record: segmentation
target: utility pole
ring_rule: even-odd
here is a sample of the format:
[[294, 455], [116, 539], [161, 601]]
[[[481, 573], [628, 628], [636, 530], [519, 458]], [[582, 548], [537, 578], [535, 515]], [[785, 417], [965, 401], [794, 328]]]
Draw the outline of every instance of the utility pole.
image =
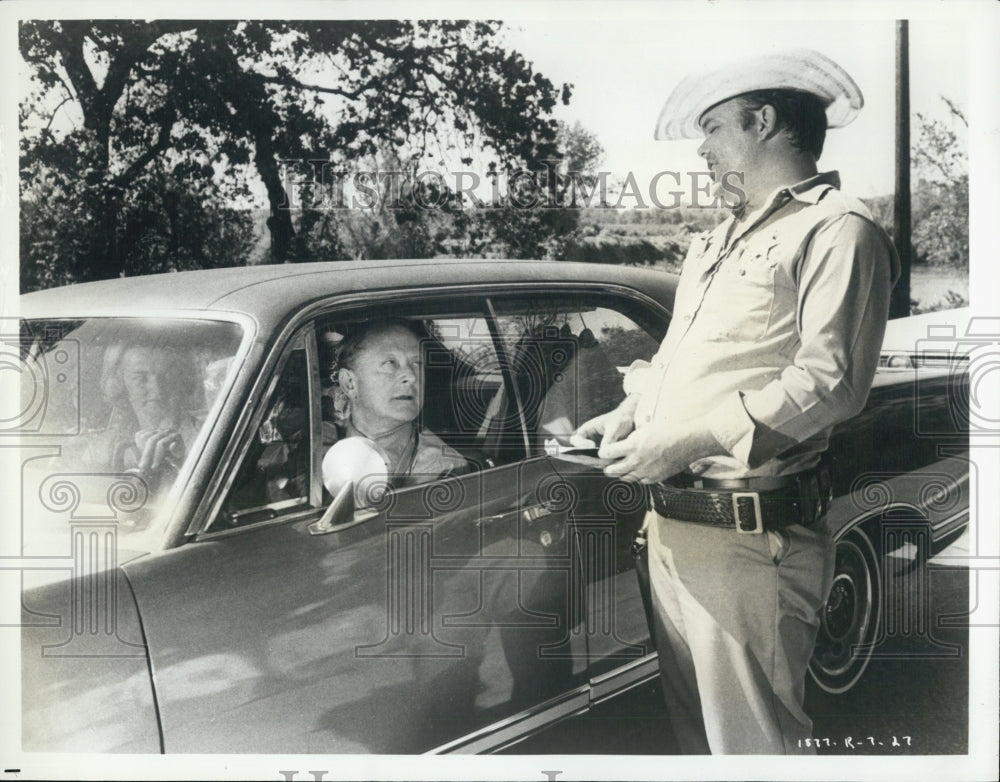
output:
[[901, 264], [900, 277], [892, 291], [889, 318], [907, 317], [910, 313], [910, 286], [912, 257], [911, 232], [910, 122], [908, 20], [896, 20], [896, 104], [895, 159], [894, 232], [895, 245]]

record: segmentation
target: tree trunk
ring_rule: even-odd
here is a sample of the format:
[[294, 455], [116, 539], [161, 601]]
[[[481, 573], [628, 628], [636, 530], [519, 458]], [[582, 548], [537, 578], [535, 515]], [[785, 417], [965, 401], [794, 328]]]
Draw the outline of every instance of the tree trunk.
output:
[[255, 164], [267, 191], [270, 209], [270, 215], [266, 221], [271, 237], [271, 263], [283, 263], [291, 259], [291, 251], [295, 233], [292, 223], [289, 205], [279, 172], [276, 152], [269, 136], [266, 132], [257, 132], [255, 136]]

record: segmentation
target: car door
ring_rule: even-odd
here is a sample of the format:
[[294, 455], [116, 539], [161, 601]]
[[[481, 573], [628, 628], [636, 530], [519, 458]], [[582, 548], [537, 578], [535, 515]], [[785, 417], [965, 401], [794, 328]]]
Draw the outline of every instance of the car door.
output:
[[569, 527], [579, 553], [585, 612], [573, 629], [586, 642], [591, 704], [614, 695], [656, 673], [656, 660], [635, 568], [631, 544], [645, 517], [646, 497], [641, 485], [606, 478], [597, 455], [570, 448], [569, 435], [588, 419], [614, 408], [624, 398], [623, 379], [635, 361], [649, 361], [666, 329], [666, 312], [633, 292], [598, 292], [583, 290], [491, 298], [500, 332], [504, 337], [520, 393], [531, 453], [547, 453], [559, 477], [557, 491], [571, 509]]
[[[310, 317], [277, 352], [252, 395], [257, 399], [234, 441], [188, 543], [157, 556], [130, 563], [125, 569], [141, 613], [166, 752], [410, 752], [488, 749], [504, 745], [547, 722], [585, 708], [589, 698], [586, 639], [576, 630], [584, 610], [577, 538], [567, 530], [571, 507], [560, 500], [561, 480], [550, 457], [529, 448], [514, 379], [486, 299], [452, 296], [433, 301], [400, 299], [387, 309], [375, 301]], [[419, 318], [438, 329], [428, 356], [427, 425], [461, 449], [475, 469], [466, 474], [386, 492], [373, 506], [319, 525], [331, 498], [323, 496], [319, 466], [333, 433], [325, 416], [329, 374], [323, 360], [325, 338], [347, 321], [388, 315]]]

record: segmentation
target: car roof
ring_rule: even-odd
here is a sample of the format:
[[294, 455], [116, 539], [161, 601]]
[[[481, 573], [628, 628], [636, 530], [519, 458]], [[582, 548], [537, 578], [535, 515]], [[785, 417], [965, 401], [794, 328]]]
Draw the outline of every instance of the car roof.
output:
[[549, 283], [591, 283], [601, 285], [622, 285], [640, 290], [670, 309], [677, 277], [663, 272], [611, 265], [550, 261], [423, 259], [411, 260], [352, 261], [246, 266], [129, 277], [60, 287], [24, 294], [20, 299], [22, 317], [31, 318], [124, 315], [150, 315], [154, 313], [239, 313], [252, 317], [265, 327], [283, 320], [288, 314], [316, 300], [339, 294], [480, 284]]
[[983, 336], [970, 331], [972, 325], [971, 310], [967, 307], [948, 310], [939, 310], [890, 320], [887, 324], [882, 349], [883, 353], [892, 351], [904, 353], [911, 353], [919, 350], [950, 349], [960, 348], [970, 340], [976, 341]]

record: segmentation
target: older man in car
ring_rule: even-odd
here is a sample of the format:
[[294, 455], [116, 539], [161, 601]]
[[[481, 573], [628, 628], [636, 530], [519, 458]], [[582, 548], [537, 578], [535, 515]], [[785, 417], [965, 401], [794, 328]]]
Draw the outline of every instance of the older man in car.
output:
[[[337, 359], [339, 389], [346, 399], [348, 407], [344, 428], [346, 438], [364, 438], [376, 448], [384, 463], [390, 486], [404, 486], [468, 471], [468, 464], [462, 456], [433, 433], [419, 425], [418, 419], [423, 403], [423, 370], [421, 338], [408, 321], [391, 319], [363, 324], [347, 336], [339, 347]], [[323, 463], [324, 483], [335, 494], [335, 475], [344, 471], [345, 448], [336, 446], [328, 451]]]

